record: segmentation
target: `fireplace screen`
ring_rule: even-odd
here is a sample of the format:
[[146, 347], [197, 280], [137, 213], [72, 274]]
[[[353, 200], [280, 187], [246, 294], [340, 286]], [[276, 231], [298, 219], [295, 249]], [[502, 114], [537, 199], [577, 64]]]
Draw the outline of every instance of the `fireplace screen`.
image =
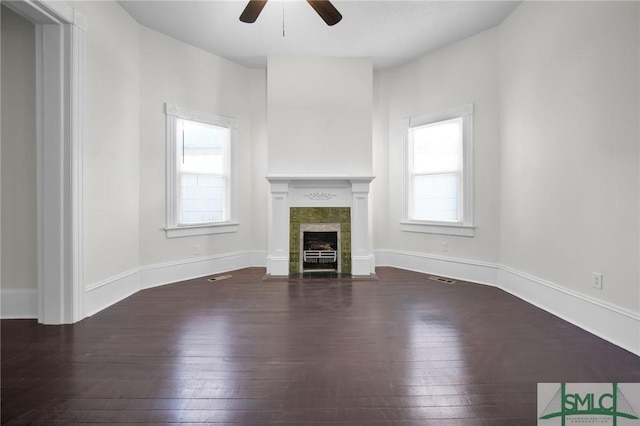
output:
[[302, 268], [303, 272], [326, 272], [339, 270], [338, 261], [338, 231], [323, 232], [309, 231], [304, 231], [302, 237], [303, 248], [302, 253]]

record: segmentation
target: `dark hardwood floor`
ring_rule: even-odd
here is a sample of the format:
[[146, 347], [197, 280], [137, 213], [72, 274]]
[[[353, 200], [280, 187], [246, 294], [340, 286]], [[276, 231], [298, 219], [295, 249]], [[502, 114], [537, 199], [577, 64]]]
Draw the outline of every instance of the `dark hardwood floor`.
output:
[[429, 280], [427, 275], [390, 268], [378, 268], [378, 280], [263, 280], [264, 268], [253, 268], [230, 272], [231, 278], [209, 283], [206, 278], [145, 290], [73, 326], [42, 326], [27, 320], [2, 320], [1, 416], [3, 424], [123, 424], [362, 425], [430, 425], [497, 426], [537, 425], [537, 382], [640, 382], [640, 358], [495, 288], [462, 282], [446, 284]]

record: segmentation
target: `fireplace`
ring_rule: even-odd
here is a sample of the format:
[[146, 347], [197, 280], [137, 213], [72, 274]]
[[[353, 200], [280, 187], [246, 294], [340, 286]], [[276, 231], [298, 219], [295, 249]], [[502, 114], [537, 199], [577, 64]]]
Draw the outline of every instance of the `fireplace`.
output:
[[267, 265], [267, 274], [274, 276], [287, 276], [293, 274], [321, 272], [333, 272], [358, 276], [370, 276], [375, 269], [372, 251], [370, 246], [368, 196], [371, 177], [319, 176], [268, 176], [271, 188]]
[[300, 244], [301, 242], [299, 264], [301, 273], [328, 272], [332, 272], [341, 273], [340, 250], [340, 224], [305, 224], [300, 226]]
[[[352, 274], [351, 237], [351, 209], [347, 207], [291, 207], [289, 211], [289, 274], [321, 272], [333, 272], [347, 274]], [[328, 261], [335, 256], [336, 260], [332, 262]]]

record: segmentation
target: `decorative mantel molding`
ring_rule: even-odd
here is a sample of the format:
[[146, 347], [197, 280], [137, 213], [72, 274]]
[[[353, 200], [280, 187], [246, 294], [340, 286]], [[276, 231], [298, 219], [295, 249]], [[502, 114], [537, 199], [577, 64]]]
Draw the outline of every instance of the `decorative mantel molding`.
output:
[[376, 177], [370, 176], [361, 176], [339, 175], [308, 174], [307, 174], [301, 175], [272, 174], [265, 177], [270, 183], [293, 182], [299, 183], [304, 182], [328, 183], [329, 182], [348, 182], [352, 184], [359, 183], [366, 183], [367, 185]]
[[313, 201], [318, 201], [320, 200], [325, 201], [337, 196], [337, 194], [330, 193], [326, 192], [313, 192], [309, 193], [304, 195], [304, 196], [309, 199]]
[[370, 184], [374, 177], [370, 176], [326, 175], [270, 175], [266, 177], [270, 184], [270, 192], [267, 273], [273, 276], [287, 276], [289, 272], [289, 207], [351, 207], [351, 238], [352, 260], [352, 276], [368, 276], [375, 272], [374, 258], [369, 235], [369, 202], [368, 197]]

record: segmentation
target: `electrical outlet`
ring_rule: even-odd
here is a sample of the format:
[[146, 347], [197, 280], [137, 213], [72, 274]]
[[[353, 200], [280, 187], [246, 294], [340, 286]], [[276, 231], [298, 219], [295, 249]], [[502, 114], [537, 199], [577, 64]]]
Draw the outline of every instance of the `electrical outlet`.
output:
[[593, 275], [592, 287], [596, 289], [601, 290], [603, 289], [603, 274], [594, 272]]
[[448, 242], [441, 242], [441, 252], [445, 252], [445, 253], [449, 251], [449, 247]]
[[194, 254], [195, 255], [199, 255], [201, 252], [200, 246], [199, 245], [195, 245], [193, 250]]

